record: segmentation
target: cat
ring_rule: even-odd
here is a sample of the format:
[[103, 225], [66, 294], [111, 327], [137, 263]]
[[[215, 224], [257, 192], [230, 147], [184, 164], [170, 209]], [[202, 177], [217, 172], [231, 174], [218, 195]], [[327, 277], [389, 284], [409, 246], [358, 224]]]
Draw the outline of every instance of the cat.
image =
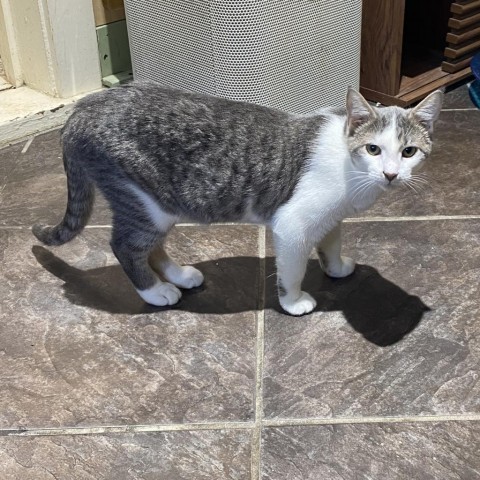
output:
[[174, 305], [181, 299], [181, 290], [200, 286], [204, 279], [202, 273], [192, 266], [179, 266], [162, 247], [169, 231], [177, 222], [252, 222], [266, 225], [272, 229], [276, 255], [279, 301], [282, 308], [291, 315], [305, 315], [316, 308], [315, 298], [300, 289], [310, 252], [316, 247], [324, 273], [332, 277], [346, 277], [354, 271], [355, 261], [341, 255], [341, 222], [345, 217], [367, 209], [383, 191], [388, 191], [396, 184], [412, 181], [412, 169], [431, 153], [433, 126], [440, 113], [443, 93], [435, 91], [413, 109], [394, 107], [379, 108], [372, 106], [354, 89], [348, 88], [345, 109], [325, 109], [310, 115], [297, 115], [266, 107], [162, 86], [153, 82], [133, 82], [127, 85], [92, 94], [79, 101], [62, 131], [63, 157], [68, 186], [68, 202], [64, 218], [56, 227], [34, 225], [33, 234], [46, 245], [60, 245], [72, 240], [85, 226], [92, 210], [95, 184], [107, 199], [113, 212], [112, 250], [144, 302], [158, 306]]

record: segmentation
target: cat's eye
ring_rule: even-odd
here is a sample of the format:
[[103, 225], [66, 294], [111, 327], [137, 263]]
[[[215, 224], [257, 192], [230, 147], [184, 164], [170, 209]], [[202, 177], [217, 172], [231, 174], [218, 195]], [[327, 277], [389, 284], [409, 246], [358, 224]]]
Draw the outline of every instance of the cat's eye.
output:
[[417, 152], [417, 148], [415, 147], [409, 146], [411, 147], [406, 147], [402, 152], [402, 156], [405, 158], [409, 158], [413, 156]]
[[372, 144], [368, 144], [367, 146], [366, 144], [366, 149], [369, 154], [375, 156], [379, 155], [381, 152], [381, 150], [379, 146]]

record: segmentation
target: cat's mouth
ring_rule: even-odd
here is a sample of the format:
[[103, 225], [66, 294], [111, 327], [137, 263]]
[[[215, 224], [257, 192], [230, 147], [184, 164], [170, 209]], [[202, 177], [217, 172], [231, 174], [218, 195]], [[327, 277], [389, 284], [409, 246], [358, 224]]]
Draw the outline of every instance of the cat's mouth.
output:
[[394, 179], [396, 180], [382, 182], [381, 185], [384, 190], [397, 188], [399, 186], [403, 183], [401, 179]]
[[380, 189], [384, 192], [397, 190], [398, 188], [401, 184], [401, 182], [395, 182], [383, 183], [379, 184]]

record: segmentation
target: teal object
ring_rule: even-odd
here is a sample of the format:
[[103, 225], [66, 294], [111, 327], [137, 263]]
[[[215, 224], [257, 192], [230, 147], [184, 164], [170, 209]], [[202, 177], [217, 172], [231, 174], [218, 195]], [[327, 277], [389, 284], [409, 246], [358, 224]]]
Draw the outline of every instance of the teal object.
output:
[[480, 109], [480, 84], [479, 80], [475, 80], [470, 84], [469, 89], [469, 94], [472, 101], [476, 107]]
[[471, 62], [471, 66], [472, 72], [476, 79], [470, 84], [469, 89], [469, 94], [472, 101], [478, 109], [480, 106], [480, 53], [477, 53], [473, 58]]

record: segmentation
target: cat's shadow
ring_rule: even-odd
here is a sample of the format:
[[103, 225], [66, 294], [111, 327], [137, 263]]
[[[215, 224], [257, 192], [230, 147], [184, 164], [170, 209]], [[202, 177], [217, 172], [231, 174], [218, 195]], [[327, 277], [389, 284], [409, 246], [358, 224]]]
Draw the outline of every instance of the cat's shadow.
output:
[[[260, 273], [260, 260], [254, 257], [232, 257], [202, 262], [194, 265], [205, 274], [204, 286], [183, 293], [181, 301], [175, 306], [166, 308], [149, 306], [142, 301], [119, 265], [108, 266], [85, 270], [74, 268], [44, 247], [34, 246], [32, 251], [39, 263], [48, 271], [65, 282], [63, 286], [65, 296], [72, 304], [84, 306], [112, 313], [127, 314], [153, 314], [165, 311], [187, 311], [206, 314], [231, 314], [255, 310], [260, 307], [263, 284]], [[384, 278], [372, 267], [358, 264], [354, 274], [344, 279], [330, 279], [323, 274], [316, 260], [310, 260], [303, 288], [315, 297], [318, 304], [316, 310], [322, 312], [341, 311], [349, 324], [369, 341], [380, 346], [389, 346], [399, 341], [419, 324], [425, 312], [431, 310], [416, 296], [412, 296], [396, 285]], [[265, 309], [281, 312], [276, 293], [275, 261], [270, 256], [266, 260]], [[290, 317], [294, 321], [302, 321], [302, 318]]]

